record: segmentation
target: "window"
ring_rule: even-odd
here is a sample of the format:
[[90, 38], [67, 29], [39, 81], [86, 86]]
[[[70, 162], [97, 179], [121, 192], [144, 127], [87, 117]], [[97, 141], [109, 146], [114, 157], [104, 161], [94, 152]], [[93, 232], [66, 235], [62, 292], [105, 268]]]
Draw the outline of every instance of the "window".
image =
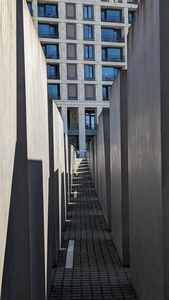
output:
[[90, 111], [86, 111], [85, 114], [85, 125], [86, 129], [95, 129], [96, 125], [95, 127], [95, 112]]
[[101, 28], [101, 40], [105, 42], [124, 42], [124, 38], [121, 35], [121, 30], [119, 29], [105, 28]]
[[95, 85], [87, 84], [85, 86], [85, 99], [88, 100], [95, 100]]
[[86, 19], [93, 20], [93, 6], [84, 5], [83, 8], [83, 18]]
[[66, 6], [66, 18], [69, 19], [76, 19], [76, 15], [75, 4], [67, 3]]
[[101, 21], [104, 22], [114, 22], [121, 23], [122, 21], [122, 11], [117, 9], [102, 9], [101, 12]]
[[58, 25], [49, 24], [45, 24], [39, 23], [38, 26], [38, 33], [39, 37], [46, 38], [44, 37], [49, 38], [58, 38]]
[[130, 23], [131, 24], [133, 20], [135, 13], [134, 11], [129, 11], [128, 14], [128, 23]]
[[84, 65], [84, 75], [85, 79], [90, 80], [94, 80], [94, 66], [92, 65]]
[[27, 2], [28, 8], [29, 10], [31, 15], [33, 16], [32, 3], [33, 2]]
[[122, 48], [102, 48], [102, 61], [112, 61], [116, 62], [114, 61], [120, 62], [124, 61], [123, 58], [122, 52]]
[[42, 48], [44, 52], [46, 58], [51, 59], [58, 59], [59, 57], [59, 46], [57, 43], [56, 45], [52, 44], [42, 44]]
[[87, 60], [93, 60], [94, 58], [94, 46], [92, 45], [84, 45], [84, 59]]
[[60, 88], [59, 84], [48, 84], [48, 98], [51, 99], [57, 100], [60, 99]]
[[66, 27], [67, 39], [76, 39], [76, 25], [74, 24], [66, 24]]
[[71, 100], [77, 100], [77, 84], [68, 84], [68, 99]]
[[109, 85], [105, 86], [102, 86], [102, 98], [104, 101], [108, 101], [109, 99], [109, 92], [111, 88], [111, 86], [107, 86]]
[[75, 64], [67, 64], [67, 79], [77, 79], [77, 65]]
[[88, 25], [84, 25], [84, 39], [87, 40], [93, 40], [93, 26]]
[[118, 68], [110, 67], [102, 67], [102, 81], [114, 81], [114, 80], [118, 73]]
[[54, 16], [54, 18], [58, 17], [58, 9], [57, 5], [53, 4], [38, 4], [38, 17], [48, 17], [53, 18]]
[[67, 44], [67, 59], [72, 59], [72, 60], [77, 58], [76, 51], [76, 44]]
[[59, 65], [49, 64], [47, 64], [47, 78], [50, 79], [58, 79], [60, 78], [59, 73]]

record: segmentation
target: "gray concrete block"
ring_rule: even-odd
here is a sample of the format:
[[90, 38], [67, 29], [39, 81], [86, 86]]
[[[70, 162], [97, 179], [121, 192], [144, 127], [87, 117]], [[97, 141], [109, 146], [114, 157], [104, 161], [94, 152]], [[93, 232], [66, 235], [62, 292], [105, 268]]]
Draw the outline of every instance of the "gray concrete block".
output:
[[167, 33], [169, 4], [166, 0], [158, 1], [149, 0], [145, 1], [141, 1], [128, 36], [128, 98], [129, 126], [129, 188], [130, 210], [130, 234], [131, 256], [131, 274], [133, 283], [140, 300], [165, 300], [169, 299], [169, 262], [168, 258], [169, 248], [169, 225], [168, 221], [169, 209], [168, 203], [169, 193], [169, 144], [168, 139], [169, 125], [168, 116], [169, 106], [168, 101], [169, 87], [168, 83], [169, 77], [169, 62], [168, 57], [169, 37]]
[[109, 116], [109, 111], [108, 109], [104, 109], [100, 115], [99, 118], [99, 123], [97, 129], [97, 164], [98, 162], [97, 171], [97, 178], [98, 186], [97, 190], [98, 196], [103, 212], [107, 225], [110, 229], [111, 225], [110, 206], [111, 205], [110, 200], [110, 134], [109, 136], [110, 131]]
[[[14, 200], [11, 205], [12, 184], [12, 180], [15, 167], [14, 166], [15, 159], [16, 137], [16, 99], [17, 101], [16, 92], [16, 84], [17, 80], [16, 75], [16, 5], [15, 1], [9, 0], [0, 2], [0, 28], [5, 28], [5, 30], [1, 30], [0, 49], [0, 67], [1, 65], [0, 74], [0, 112], [1, 116], [0, 121], [0, 134], [1, 138], [0, 149], [0, 200], [0, 269], [0, 294], [1, 296], [2, 287], [3, 273], [6, 268], [4, 261], [8, 261], [9, 253], [6, 253], [7, 238], [9, 243], [8, 249], [14, 250], [15, 246], [12, 239], [12, 235], [8, 238], [7, 237], [7, 232], [9, 224], [14, 228], [15, 220], [11, 218], [11, 211], [15, 210]], [[8, 290], [10, 297], [15, 289], [14, 280]], [[14, 255], [11, 259], [11, 268], [15, 265]], [[12, 281], [12, 277], [8, 277], [8, 280]], [[7, 267], [8, 270], [9, 263]]]
[[128, 146], [127, 115], [127, 77], [126, 71], [120, 71], [112, 87], [110, 94], [110, 161], [110, 176], [111, 198], [111, 223], [112, 237], [121, 260], [124, 265], [129, 265], [129, 213], [128, 190]]

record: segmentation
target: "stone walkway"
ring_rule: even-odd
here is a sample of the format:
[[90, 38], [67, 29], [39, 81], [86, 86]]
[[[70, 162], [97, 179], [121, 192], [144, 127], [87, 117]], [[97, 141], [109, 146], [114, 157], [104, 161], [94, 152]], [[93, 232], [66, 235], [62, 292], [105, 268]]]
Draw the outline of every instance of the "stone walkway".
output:
[[[83, 159], [77, 171], [79, 175], [74, 178], [73, 187], [75, 193], [68, 207], [68, 213], [67, 220], [63, 237], [62, 248], [59, 253], [57, 267], [54, 274], [53, 288], [52, 288], [50, 300], [62, 299], [67, 300], [93, 299], [97, 300], [104, 299], [108, 300], [111, 299], [117, 300], [122, 299], [129, 300], [136, 300], [130, 281], [130, 274], [129, 269], [122, 267], [119, 258], [115, 249], [109, 232], [105, 223], [104, 219], [94, 188], [89, 171], [86, 160]], [[66, 256], [67, 252], [67, 248], [69, 240], [75, 240], [74, 252], [73, 269], [65, 269]]]

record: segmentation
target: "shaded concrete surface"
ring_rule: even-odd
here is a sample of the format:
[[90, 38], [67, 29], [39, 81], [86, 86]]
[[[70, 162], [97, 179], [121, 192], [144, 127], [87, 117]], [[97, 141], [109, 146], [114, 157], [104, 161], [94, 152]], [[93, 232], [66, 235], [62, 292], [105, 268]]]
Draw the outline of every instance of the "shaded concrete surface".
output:
[[[16, 100], [17, 102], [16, 87], [17, 77], [16, 70], [16, 3], [12, 0], [8, 0], [6, 1], [0, 1], [0, 67], [0, 112], [1, 116], [0, 121], [0, 135], [1, 139], [0, 146], [0, 296], [1, 294], [1, 289], [3, 274], [6, 242], [7, 238], [7, 234], [10, 211], [16, 208], [14, 206], [10, 209], [11, 202], [12, 180], [14, 168], [16, 141], [17, 137], [16, 126]], [[14, 282], [10, 289], [12, 294], [15, 284]], [[10, 246], [12, 246], [12, 238], [10, 238]], [[13, 258], [12, 267], [15, 261]], [[14, 221], [10, 219], [10, 223]]]
[[110, 94], [110, 161], [109, 165], [110, 167], [110, 178], [111, 200], [111, 223], [112, 237], [120, 257], [124, 265], [129, 265], [129, 214], [128, 179], [128, 140], [127, 121], [128, 123], [127, 114], [127, 72], [123, 70], [119, 72], [117, 77], [112, 87]]
[[[62, 247], [59, 253], [57, 265], [54, 275], [53, 287], [50, 296], [50, 300], [63, 299], [75, 299], [79, 300], [96, 299], [94, 300], [104, 299], [111, 300], [119, 299], [132, 300], [137, 299], [131, 286], [129, 269], [122, 267], [104, 219], [102, 210], [98, 201], [91, 178], [86, 160], [84, 158], [80, 164], [78, 170], [78, 176], [75, 176], [73, 182], [73, 188], [74, 192], [77, 191], [77, 199], [74, 193], [68, 206], [68, 212], [67, 219], [62, 241]], [[74, 257], [73, 269], [65, 269], [67, 249], [69, 240], [75, 240]]]
[[169, 61], [168, 57], [169, 41], [168, 29], [169, 21], [167, 16], [169, 11], [169, 2], [162, 0], [147, 0], [142, 2], [141, 0], [128, 36], [128, 68], [127, 72], [128, 96], [128, 116], [129, 120], [128, 124], [129, 166], [129, 204], [130, 210], [129, 214], [130, 232], [130, 261], [132, 281], [141, 300], [169, 300], [169, 137], [169, 103], [168, 99], [169, 91]]
[[99, 117], [99, 123], [97, 127], [97, 179], [98, 183], [97, 190], [98, 198], [102, 208], [105, 219], [109, 229], [111, 228], [111, 210], [110, 189], [110, 128], [109, 109], [103, 109]]

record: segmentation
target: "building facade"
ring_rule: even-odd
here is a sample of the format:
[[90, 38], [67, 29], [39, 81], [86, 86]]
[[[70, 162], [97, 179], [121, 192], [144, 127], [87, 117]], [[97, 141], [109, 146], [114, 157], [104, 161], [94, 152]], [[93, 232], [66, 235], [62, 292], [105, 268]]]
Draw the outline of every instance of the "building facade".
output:
[[127, 65], [127, 34], [135, 13], [139, 0], [71, 0], [67, 1], [47, 0], [33, 0], [27, 2], [46, 58], [47, 65], [48, 95], [50, 99], [54, 100], [61, 113], [64, 123], [64, 131], [68, 134], [70, 143], [74, 145], [75, 149], [79, 149], [82, 156], [84, 151], [88, 146], [88, 142], [96, 133], [96, 126], [98, 117], [103, 108], [109, 108], [109, 90], [119, 69], [126, 69]]

